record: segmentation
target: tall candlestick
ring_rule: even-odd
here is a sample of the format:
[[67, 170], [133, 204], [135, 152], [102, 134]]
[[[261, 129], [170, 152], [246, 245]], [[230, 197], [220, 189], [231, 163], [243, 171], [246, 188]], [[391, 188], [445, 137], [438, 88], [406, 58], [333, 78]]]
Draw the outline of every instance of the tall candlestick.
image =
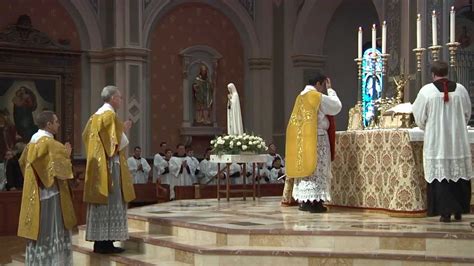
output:
[[362, 29], [362, 27], [359, 27], [358, 32], [358, 57], [356, 58], [362, 58], [362, 32], [363, 34]]
[[432, 46], [437, 46], [437, 21], [436, 12], [437, 11], [433, 10], [432, 15]]
[[417, 16], [417, 38], [416, 40], [417, 46], [415, 47], [420, 48], [421, 48], [421, 16], [419, 13]]
[[450, 43], [454, 43], [455, 41], [455, 15], [454, 6], [451, 7], [450, 16]]
[[373, 24], [372, 31], [372, 47], [374, 51], [374, 55], [375, 54], [376, 44], [376, 26], [377, 25]]
[[383, 21], [382, 30], [382, 54], [386, 54], [386, 46], [387, 30], [386, 21]]

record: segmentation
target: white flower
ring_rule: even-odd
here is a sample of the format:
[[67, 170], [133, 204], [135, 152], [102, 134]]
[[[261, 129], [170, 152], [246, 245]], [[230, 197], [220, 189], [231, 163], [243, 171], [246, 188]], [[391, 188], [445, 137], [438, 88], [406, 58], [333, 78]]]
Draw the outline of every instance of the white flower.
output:
[[211, 140], [210, 144], [212, 145], [215, 144], [216, 141], [215, 140]]
[[244, 140], [248, 140], [249, 138], [246, 134], [243, 138]]
[[234, 145], [234, 141], [232, 139], [229, 144], [232, 146]]
[[248, 146], [247, 148], [247, 145], [242, 145], [242, 150], [245, 150], [243, 151], [247, 150]]
[[216, 143], [221, 145], [225, 143], [225, 141], [221, 139], [217, 141], [218, 142]]
[[228, 140], [230, 137], [228, 135], [224, 137], [224, 140]]
[[262, 148], [262, 145], [258, 144], [257, 147], [257, 148], [261, 149], [259, 148]]
[[237, 146], [241, 146], [242, 144], [239, 140], [237, 143]]
[[233, 144], [232, 142], [229, 146], [230, 150], [231, 149], [233, 148]]

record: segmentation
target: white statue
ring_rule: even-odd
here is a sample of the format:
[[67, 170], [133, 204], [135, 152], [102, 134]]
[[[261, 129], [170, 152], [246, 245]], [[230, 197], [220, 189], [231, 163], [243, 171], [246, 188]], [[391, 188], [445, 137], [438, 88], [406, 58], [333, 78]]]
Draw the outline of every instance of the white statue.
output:
[[240, 104], [239, 97], [235, 86], [233, 83], [229, 83], [227, 87], [229, 92], [228, 96], [227, 113], [227, 135], [243, 135], [244, 131], [242, 120]]

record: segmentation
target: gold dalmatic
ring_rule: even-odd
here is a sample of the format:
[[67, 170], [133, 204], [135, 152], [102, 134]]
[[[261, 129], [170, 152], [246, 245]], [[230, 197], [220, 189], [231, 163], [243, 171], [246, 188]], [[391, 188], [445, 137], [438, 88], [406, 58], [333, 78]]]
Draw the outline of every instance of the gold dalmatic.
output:
[[123, 132], [123, 124], [113, 111], [107, 111], [101, 114], [95, 114], [91, 116], [82, 135], [86, 150], [86, 156], [87, 160], [85, 176], [84, 197], [83, 195], [84, 202], [99, 204], [107, 204], [109, 192], [113, 185], [110, 171], [108, 165], [108, 160], [118, 153], [120, 162], [120, 166], [121, 188], [124, 202], [129, 202], [135, 199], [135, 194], [131, 175], [128, 168], [127, 161], [125, 157], [125, 150], [119, 151], [121, 137]]
[[73, 177], [71, 161], [64, 145], [50, 137], [42, 137], [35, 143], [29, 143], [25, 148], [19, 161], [22, 172], [24, 176], [24, 183], [19, 221], [18, 230], [18, 236], [34, 240], [37, 240], [40, 226], [40, 187], [49, 188], [56, 184], [59, 190], [63, 222], [66, 229], [71, 230], [76, 224], [76, 217], [74, 211], [70, 188], [66, 179], [72, 179]]
[[315, 91], [311, 91], [302, 95], [298, 95], [287, 127], [286, 136], [286, 172], [288, 178], [300, 178], [310, 176], [315, 170], [317, 166], [317, 135], [318, 112], [321, 100], [321, 93]]

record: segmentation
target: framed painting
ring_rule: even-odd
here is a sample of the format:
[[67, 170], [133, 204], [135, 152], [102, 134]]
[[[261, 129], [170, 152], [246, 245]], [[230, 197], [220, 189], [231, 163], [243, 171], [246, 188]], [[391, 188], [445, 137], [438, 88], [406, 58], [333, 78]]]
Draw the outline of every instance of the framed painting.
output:
[[[31, 137], [38, 129], [36, 125], [35, 119], [38, 114], [45, 110], [50, 110], [55, 112], [61, 121], [61, 76], [57, 75], [48, 75], [0, 72], [0, 158], [3, 158], [7, 150], [13, 150], [17, 143], [28, 143]], [[57, 137], [61, 140], [61, 130]]]

